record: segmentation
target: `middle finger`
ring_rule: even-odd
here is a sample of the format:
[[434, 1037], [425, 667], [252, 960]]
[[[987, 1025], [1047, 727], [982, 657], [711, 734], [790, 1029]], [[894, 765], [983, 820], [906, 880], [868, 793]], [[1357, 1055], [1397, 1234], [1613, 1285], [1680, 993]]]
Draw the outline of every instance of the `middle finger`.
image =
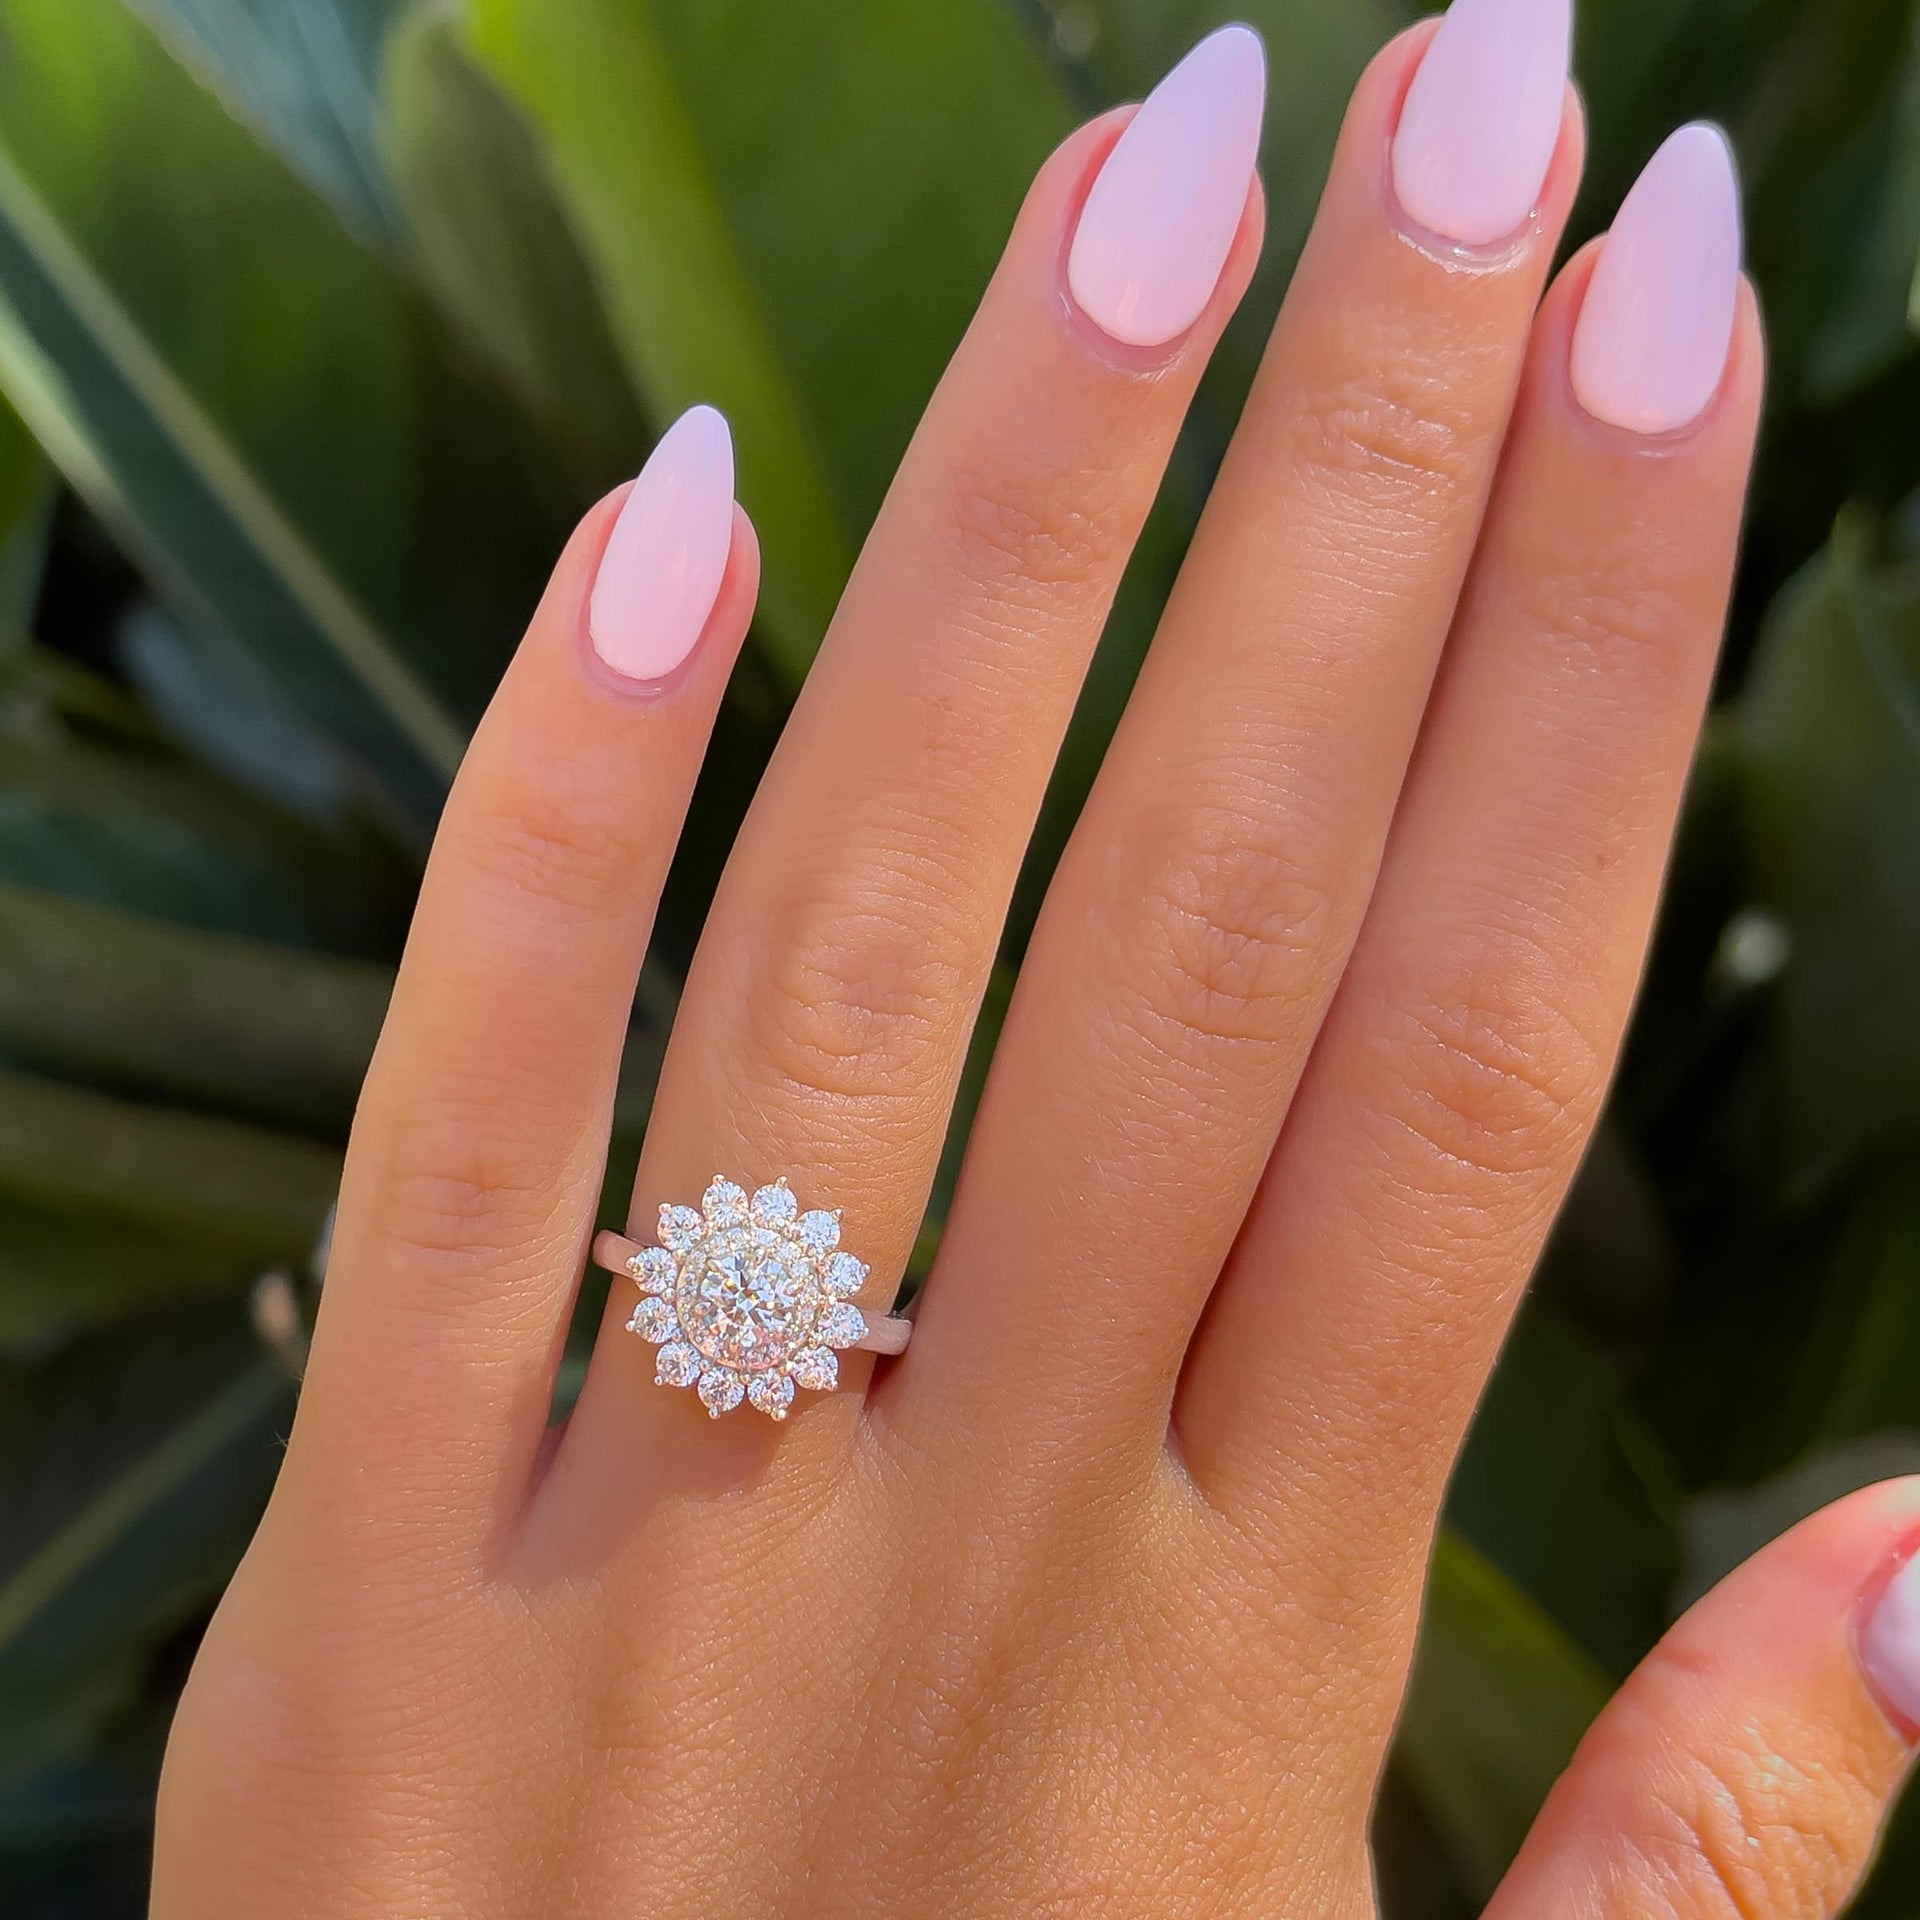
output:
[[[1143, 674], [1036, 929], [978, 1118], [908, 1366], [888, 1384], [883, 1409], [970, 1447], [990, 1422], [1020, 1437], [994, 1457], [1057, 1459], [1069, 1473], [1106, 1448], [1119, 1472], [1162, 1445], [1171, 1393], [1191, 1331], [1241, 1223], [1365, 908], [1431, 681], [1476, 541], [1539, 298], [1578, 179], [1582, 129], [1566, 88], [1568, 11], [1550, 0], [1522, 11], [1460, 0], [1445, 25], [1415, 28], [1379, 56], [1357, 88], [1318, 217], [1245, 412]], [[1552, 110], [1501, 239], [1469, 250], [1415, 224], [1410, 205], [1484, 243], [1501, 201], [1460, 192], [1459, 145], [1539, 120], [1543, 99]]]

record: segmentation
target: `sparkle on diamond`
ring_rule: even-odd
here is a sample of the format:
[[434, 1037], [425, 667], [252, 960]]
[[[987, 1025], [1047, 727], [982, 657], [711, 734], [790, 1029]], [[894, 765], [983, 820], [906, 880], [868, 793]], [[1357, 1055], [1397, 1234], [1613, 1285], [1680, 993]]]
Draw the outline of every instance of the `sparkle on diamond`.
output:
[[870, 1271], [867, 1265], [849, 1254], [840, 1252], [834, 1254], [827, 1264], [824, 1278], [829, 1291], [841, 1298], [848, 1298], [858, 1293], [865, 1283]]
[[715, 1418], [739, 1405], [745, 1394], [745, 1386], [739, 1375], [722, 1369], [709, 1368], [700, 1375], [697, 1390], [700, 1399]]
[[655, 1344], [674, 1338], [678, 1332], [674, 1309], [669, 1301], [655, 1297], [646, 1297], [640, 1301], [629, 1323], [632, 1329]]
[[855, 1345], [867, 1334], [867, 1318], [847, 1301], [868, 1279], [867, 1265], [838, 1249], [838, 1214], [820, 1208], [803, 1213], [784, 1180], [760, 1188], [749, 1197], [744, 1188], [717, 1174], [706, 1190], [700, 1210], [668, 1204], [660, 1209], [659, 1247], [640, 1250], [628, 1264], [643, 1293], [628, 1325], [659, 1348], [656, 1377], [660, 1384], [693, 1388], [715, 1418], [747, 1401], [773, 1420], [786, 1418], [797, 1386], [824, 1391], [838, 1384], [836, 1349]]
[[702, 1369], [702, 1359], [691, 1346], [676, 1342], [662, 1347], [658, 1353], [656, 1379], [657, 1383], [678, 1387], [690, 1386], [696, 1381]]
[[711, 1234], [683, 1262], [677, 1301], [680, 1324], [687, 1339], [712, 1363], [749, 1374], [782, 1366], [808, 1337], [819, 1307], [818, 1284], [789, 1239], [767, 1228], [732, 1228]]
[[774, 1420], [785, 1419], [796, 1389], [791, 1375], [784, 1373], [762, 1373], [752, 1377], [748, 1384], [747, 1394], [753, 1405]]
[[695, 1209], [674, 1205], [663, 1205], [660, 1211], [659, 1237], [665, 1247], [678, 1254], [685, 1254], [705, 1231], [705, 1222], [701, 1213]]
[[629, 1269], [646, 1294], [665, 1294], [672, 1291], [677, 1273], [676, 1263], [672, 1254], [664, 1247], [650, 1247], [640, 1250], [629, 1262]]
[[744, 1221], [747, 1215], [748, 1198], [744, 1190], [734, 1182], [716, 1175], [703, 1196], [701, 1211], [707, 1222], [715, 1224], [736, 1224]]
[[797, 1213], [797, 1201], [790, 1189], [781, 1181], [759, 1189], [753, 1194], [750, 1207], [753, 1218], [764, 1226], [782, 1226], [792, 1221]]
[[838, 1359], [834, 1353], [823, 1348], [812, 1348], [803, 1351], [796, 1356], [791, 1368], [792, 1376], [800, 1386], [818, 1390], [830, 1390], [838, 1384]]
[[829, 1255], [838, 1244], [839, 1220], [834, 1213], [823, 1210], [813, 1210], [802, 1215], [796, 1226], [797, 1235], [810, 1252], [818, 1256]]
[[845, 1348], [853, 1346], [866, 1335], [867, 1328], [865, 1318], [858, 1309], [843, 1302], [832, 1307], [821, 1321], [818, 1336], [822, 1345], [834, 1348]]

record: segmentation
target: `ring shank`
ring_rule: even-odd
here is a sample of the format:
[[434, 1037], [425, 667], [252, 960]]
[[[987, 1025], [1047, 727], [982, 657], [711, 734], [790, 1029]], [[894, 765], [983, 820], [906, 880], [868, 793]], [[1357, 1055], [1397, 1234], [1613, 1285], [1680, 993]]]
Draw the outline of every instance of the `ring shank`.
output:
[[[897, 1355], [905, 1350], [911, 1337], [912, 1321], [904, 1316], [884, 1315], [863, 1309], [868, 1331], [851, 1349], [886, 1355]], [[594, 1263], [630, 1281], [633, 1277], [629, 1262], [644, 1249], [645, 1244], [611, 1231], [600, 1231], [591, 1245]]]

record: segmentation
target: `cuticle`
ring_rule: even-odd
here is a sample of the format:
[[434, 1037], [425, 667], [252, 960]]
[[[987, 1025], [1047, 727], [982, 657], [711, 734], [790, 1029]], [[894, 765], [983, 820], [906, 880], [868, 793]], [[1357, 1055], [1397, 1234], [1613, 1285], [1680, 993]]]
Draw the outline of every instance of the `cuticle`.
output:
[[1563, 400], [1583, 430], [1605, 449], [1642, 459], [1670, 460], [1690, 450], [1707, 432], [1725, 400], [1731, 375], [1731, 356], [1719, 386], [1700, 412], [1683, 425], [1658, 432], [1644, 432], [1603, 418], [1584, 405], [1574, 385], [1571, 370], [1572, 329], [1578, 325], [1577, 313], [1567, 331], [1559, 362], [1558, 378]]
[[1536, 201], [1523, 221], [1509, 236], [1485, 246], [1471, 246], [1455, 240], [1414, 220], [1399, 197], [1393, 169], [1393, 149], [1399, 125], [1397, 116], [1383, 144], [1378, 189], [1389, 228], [1402, 244], [1445, 270], [1468, 276], [1487, 276], [1512, 270], [1525, 262], [1545, 231], [1544, 205]]
[[1192, 328], [1159, 346], [1133, 346], [1116, 339], [1090, 317], [1073, 297], [1065, 272], [1065, 255], [1071, 244], [1071, 233], [1063, 250], [1056, 279], [1056, 317], [1076, 346], [1108, 370], [1146, 382], [1161, 380], [1178, 365], [1190, 346]]
[[1388, 193], [1389, 220], [1396, 239], [1446, 271], [1475, 276], [1487, 276], [1511, 270], [1524, 262], [1543, 231], [1543, 212], [1537, 207], [1531, 211], [1525, 223], [1508, 239], [1487, 248], [1468, 247], [1422, 226], [1407, 214], [1389, 184]]
[[593, 690], [626, 703], [652, 707], [662, 706], [679, 696], [689, 681], [703, 649], [706, 628], [681, 660], [667, 673], [645, 681], [621, 673], [606, 660], [593, 641], [591, 630], [592, 588], [598, 577], [599, 557], [576, 611], [574, 641], [577, 667]]
[[1074, 345], [1110, 371], [1147, 381], [1160, 380], [1180, 362], [1192, 339], [1191, 327], [1168, 342], [1153, 346], [1133, 346], [1118, 340], [1095, 321], [1073, 296], [1067, 267], [1092, 182], [1088, 179], [1072, 205], [1070, 219], [1064, 222], [1054, 258], [1054, 317]]
[[1910, 1745], [1920, 1744], [1920, 1724], [1890, 1700], [1865, 1655], [1865, 1636], [1874, 1614], [1892, 1583], [1920, 1553], [1920, 1523], [1906, 1529], [1882, 1556], [1868, 1580], [1861, 1586], [1849, 1615], [1847, 1637], [1854, 1665], [1884, 1716]]

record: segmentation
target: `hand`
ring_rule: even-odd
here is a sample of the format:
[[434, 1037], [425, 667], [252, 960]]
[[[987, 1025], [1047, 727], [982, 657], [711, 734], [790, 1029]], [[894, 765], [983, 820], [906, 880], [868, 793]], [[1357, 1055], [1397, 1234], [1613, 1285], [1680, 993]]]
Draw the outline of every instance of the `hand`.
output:
[[[558, 1353], [589, 1242], [623, 1030], [664, 873], [756, 584], [719, 417], [694, 413], [574, 538], [457, 780], [357, 1125], [308, 1381], [272, 1508], [206, 1640], [174, 1731], [160, 1803], [154, 1911], [159, 1918], [1104, 1914], [1360, 1916], [1372, 1912], [1367, 1816], [1403, 1689], [1439, 1500], [1466, 1421], [1598, 1110], [1630, 1004], [1724, 611], [1762, 376], [1725, 146], [1696, 128], [1664, 150], [1606, 242], [1544, 286], [1582, 158], [1558, 11], [1462, 4], [1382, 53], [1357, 91], [1316, 228], [1149, 661], [1047, 901], [1005, 1026], [910, 1352], [770, 1421], [661, 1390], [619, 1283], [576, 1412], [546, 1431]], [[1232, 29], [1204, 44], [1145, 107], [1083, 128], [1042, 169], [981, 309], [911, 445], [735, 851], [686, 985], [633, 1198], [637, 1237], [719, 1170], [835, 1207], [883, 1306], [913, 1245], [1014, 880], [1079, 683], [1196, 384], [1258, 252], [1258, 46]], [[1684, 1619], [1590, 1734], [1495, 1904], [1500, 1917], [1833, 1914], [1863, 1863], [1920, 1713], [1920, 1486], [1863, 1493], [1780, 1542]]]

